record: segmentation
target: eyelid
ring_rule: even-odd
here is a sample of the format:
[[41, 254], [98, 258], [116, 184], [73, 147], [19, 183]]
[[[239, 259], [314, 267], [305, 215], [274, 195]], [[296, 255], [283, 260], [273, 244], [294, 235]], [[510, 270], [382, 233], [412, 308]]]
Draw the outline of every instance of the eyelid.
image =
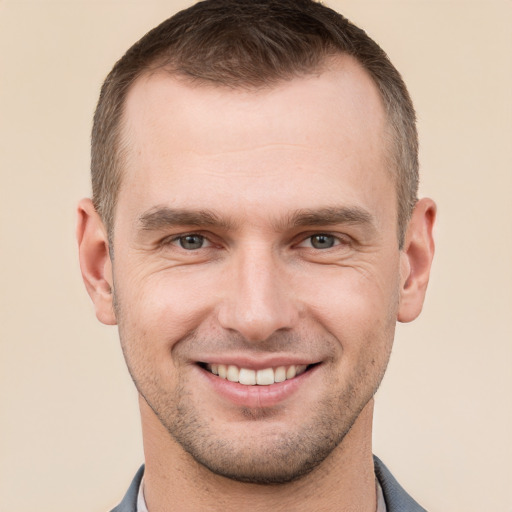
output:
[[[191, 230], [169, 235], [164, 237], [158, 242], [158, 246], [163, 247], [172, 245], [184, 250], [186, 250], [179, 245], [179, 239], [189, 236], [201, 236], [204, 240], [204, 246], [195, 250], [205, 249], [222, 244], [216, 243], [213, 239], [216, 237], [212, 233], [199, 230]], [[294, 238], [298, 241], [292, 245], [298, 247], [311, 248], [316, 250], [320, 250], [312, 247], [310, 242], [308, 247], [305, 246], [312, 237], [316, 235], [332, 236], [334, 238], [335, 242], [332, 249], [341, 245], [349, 245], [354, 241], [351, 236], [344, 233], [331, 232], [327, 230], [319, 230], [302, 233]], [[325, 251], [329, 249], [322, 249]]]
[[165, 237], [159, 242], [159, 246], [163, 247], [171, 245], [178, 247], [178, 248], [191, 253], [191, 250], [187, 250], [180, 246], [179, 240], [188, 236], [198, 236], [202, 237], [204, 241], [204, 245], [200, 248], [195, 250], [198, 250], [208, 248], [213, 246], [214, 242], [211, 240], [211, 236], [200, 231], [189, 231], [170, 235]]
[[[313, 231], [308, 233], [301, 233], [298, 243], [294, 244], [296, 248], [297, 247], [312, 248], [316, 250], [320, 250], [311, 246], [311, 242], [310, 241], [313, 236], [317, 236], [321, 235], [326, 236], [333, 237], [335, 241], [334, 245], [330, 249], [332, 249], [341, 245], [349, 245], [353, 239], [348, 235], [340, 233], [335, 233], [327, 231]], [[309, 246], [303, 245], [309, 242]], [[323, 251], [327, 251], [328, 249], [322, 249]]]

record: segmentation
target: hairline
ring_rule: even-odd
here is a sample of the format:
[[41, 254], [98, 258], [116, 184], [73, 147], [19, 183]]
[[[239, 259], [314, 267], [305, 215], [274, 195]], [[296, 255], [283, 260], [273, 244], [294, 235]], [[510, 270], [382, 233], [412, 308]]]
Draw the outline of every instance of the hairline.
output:
[[[129, 152], [129, 139], [126, 130], [126, 108], [129, 94], [137, 83], [154, 75], [161, 73], [166, 75], [191, 87], [251, 92], [256, 93], [260, 91], [271, 90], [293, 80], [321, 75], [333, 63], [342, 59], [349, 59], [358, 66], [372, 82], [376, 88], [385, 116], [385, 122], [381, 136], [385, 148], [384, 155], [386, 167], [394, 184], [397, 225], [397, 237], [400, 250], [403, 246], [406, 225], [401, 221], [401, 195], [399, 190], [400, 182], [404, 178], [400, 174], [401, 159], [399, 155], [399, 148], [401, 136], [392, 119], [393, 114], [377, 81], [359, 59], [350, 53], [339, 50], [335, 53], [327, 54], [313, 68], [299, 72], [290, 73], [288, 77], [280, 77], [257, 84], [252, 84], [247, 81], [235, 83], [217, 81], [191, 76], [176, 69], [168, 59], [157, 58], [139, 71], [133, 78], [128, 86], [123, 92], [122, 102], [114, 129], [114, 166], [115, 196], [110, 198], [112, 204], [107, 210], [109, 218], [102, 218], [106, 226], [110, 245], [113, 246], [114, 228], [117, 203], [123, 183], [123, 176]], [[406, 222], [410, 217], [412, 209], [410, 206], [407, 218], [402, 220]]]

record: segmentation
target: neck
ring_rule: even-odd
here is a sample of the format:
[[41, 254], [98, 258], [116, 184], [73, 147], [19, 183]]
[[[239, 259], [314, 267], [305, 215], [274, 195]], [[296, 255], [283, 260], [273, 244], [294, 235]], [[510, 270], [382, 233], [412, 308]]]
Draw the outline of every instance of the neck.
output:
[[323, 462], [307, 475], [294, 482], [275, 485], [264, 485], [238, 482], [215, 474], [197, 462], [170, 436], [153, 412], [141, 397], [140, 401], [146, 466], [144, 478], [144, 493], [149, 512], [162, 512], [167, 510], [196, 511], [204, 510], [228, 512], [274, 510], [292, 510], [298, 512], [316, 510], [342, 512], [340, 511], [376, 512], [375, 479], [371, 446], [373, 399], [367, 404], [342, 442]]

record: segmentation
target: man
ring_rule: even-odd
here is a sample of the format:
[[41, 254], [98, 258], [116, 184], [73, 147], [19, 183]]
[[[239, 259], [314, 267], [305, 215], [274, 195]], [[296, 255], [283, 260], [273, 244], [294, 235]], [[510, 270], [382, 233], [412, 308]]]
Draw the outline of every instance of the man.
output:
[[78, 236], [83, 277], [101, 323], [118, 325], [125, 360], [140, 396], [145, 462], [117, 511], [224, 510], [423, 511], [397, 483], [371, 450], [373, 398], [384, 374], [392, 346], [396, 321], [411, 322], [421, 311], [433, 254], [432, 230], [436, 205], [429, 199], [417, 200], [417, 139], [413, 107], [402, 79], [380, 48], [365, 33], [328, 8], [308, 0], [211, 0], [182, 11], [146, 35], [118, 62], [104, 83], [95, 117], [92, 141], [93, 200], [85, 199], [79, 205]]

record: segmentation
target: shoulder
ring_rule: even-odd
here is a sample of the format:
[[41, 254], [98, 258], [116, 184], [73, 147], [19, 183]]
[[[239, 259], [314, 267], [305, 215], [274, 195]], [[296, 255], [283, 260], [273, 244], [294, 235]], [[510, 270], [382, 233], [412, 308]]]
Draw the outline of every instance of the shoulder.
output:
[[426, 510], [417, 503], [401, 486], [396, 480], [386, 466], [374, 455], [374, 461], [375, 473], [382, 488], [387, 509], [387, 512], [426, 512]]
[[137, 499], [140, 485], [144, 472], [144, 465], [139, 468], [139, 469], [131, 483], [130, 486], [121, 503], [110, 512], [137, 512]]

